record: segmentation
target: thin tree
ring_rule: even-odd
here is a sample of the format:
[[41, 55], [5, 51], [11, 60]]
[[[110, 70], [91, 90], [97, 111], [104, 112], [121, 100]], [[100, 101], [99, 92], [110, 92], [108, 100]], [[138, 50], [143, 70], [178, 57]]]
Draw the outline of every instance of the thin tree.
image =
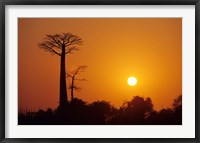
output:
[[41, 43], [38, 43], [38, 46], [46, 51], [56, 55], [60, 56], [60, 100], [59, 98], [60, 107], [61, 107], [65, 106], [68, 102], [67, 91], [66, 79], [65, 58], [67, 54], [71, 54], [75, 51], [79, 50], [79, 48], [75, 46], [78, 45], [82, 44], [82, 39], [78, 36], [71, 33], [64, 33], [60, 34], [56, 34], [46, 35], [46, 36]]
[[84, 78], [77, 78], [76, 76], [81, 73], [84, 72], [87, 67], [88, 66], [83, 65], [85, 66], [78, 66], [75, 70], [70, 73], [66, 73], [69, 78], [70, 76], [71, 80], [71, 84], [69, 88], [70, 90], [71, 88], [71, 101], [73, 101], [74, 97], [74, 90], [80, 90], [81, 88], [75, 85], [75, 81], [86, 81], [86, 79]]

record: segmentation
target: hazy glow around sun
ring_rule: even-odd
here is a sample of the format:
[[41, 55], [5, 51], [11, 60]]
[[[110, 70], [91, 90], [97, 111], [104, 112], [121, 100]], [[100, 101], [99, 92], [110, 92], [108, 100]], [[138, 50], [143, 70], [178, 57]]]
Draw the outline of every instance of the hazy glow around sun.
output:
[[131, 76], [132, 77], [129, 77], [127, 81], [130, 86], [135, 86], [137, 83], [137, 79], [135, 77]]

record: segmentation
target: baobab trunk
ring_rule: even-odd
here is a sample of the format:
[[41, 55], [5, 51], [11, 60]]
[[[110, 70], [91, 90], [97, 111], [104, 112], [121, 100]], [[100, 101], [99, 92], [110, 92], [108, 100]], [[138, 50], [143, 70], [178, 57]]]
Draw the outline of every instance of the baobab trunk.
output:
[[60, 73], [60, 107], [64, 107], [68, 102], [67, 93], [66, 88], [67, 90], [66, 83], [66, 79], [65, 64], [65, 47], [63, 44], [62, 48], [62, 52], [60, 57], [61, 57]]

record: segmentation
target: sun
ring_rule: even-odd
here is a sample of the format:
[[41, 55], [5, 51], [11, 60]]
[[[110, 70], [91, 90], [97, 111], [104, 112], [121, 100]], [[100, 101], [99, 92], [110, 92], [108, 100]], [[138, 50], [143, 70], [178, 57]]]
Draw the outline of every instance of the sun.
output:
[[130, 76], [127, 81], [130, 86], [135, 86], [137, 83], [137, 79], [135, 78], [136, 77]]

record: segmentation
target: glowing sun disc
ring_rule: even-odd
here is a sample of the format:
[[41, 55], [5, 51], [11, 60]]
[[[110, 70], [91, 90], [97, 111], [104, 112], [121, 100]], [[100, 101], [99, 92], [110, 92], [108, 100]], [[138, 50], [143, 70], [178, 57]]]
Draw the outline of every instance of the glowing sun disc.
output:
[[129, 77], [127, 81], [130, 86], [135, 86], [137, 83], [137, 79], [135, 77], [131, 76], [132, 77]]

